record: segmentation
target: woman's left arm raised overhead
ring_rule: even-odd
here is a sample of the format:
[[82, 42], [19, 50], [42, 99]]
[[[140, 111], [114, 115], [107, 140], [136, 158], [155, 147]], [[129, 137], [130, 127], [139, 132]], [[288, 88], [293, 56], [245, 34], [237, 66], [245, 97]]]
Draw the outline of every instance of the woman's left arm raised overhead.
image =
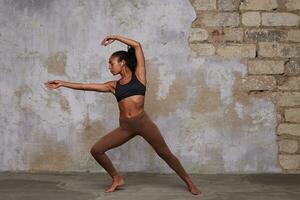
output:
[[135, 40], [131, 39], [118, 35], [110, 35], [106, 37], [105, 37], [101, 43], [101, 44], [105, 46], [111, 43], [115, 40], [117, 40], [126, 44], [133, 47], [135, 49], [136, 61], [137, 59], [136, 73], [145, 83], [146, 81], [146, 72], [145, 63], [145, 59], [141, 43]]

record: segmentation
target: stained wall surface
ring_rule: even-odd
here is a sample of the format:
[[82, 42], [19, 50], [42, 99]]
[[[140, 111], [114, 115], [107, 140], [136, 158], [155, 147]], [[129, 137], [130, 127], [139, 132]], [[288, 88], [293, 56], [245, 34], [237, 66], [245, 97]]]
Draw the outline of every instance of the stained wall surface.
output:
[[[273, 102], [262, 98], [251, 96], [239, 87], [247, 73], [247, 66], [238, 58], [226, 58], [194, 55], [188, 42], [192, 23], [196, 18], [196, 11], [189, 0], [139, 1], [59, 0], [44, 1], [30, 0], [0, 0], [0, 41], [1, 45], [0, 80], [0, 117], [1, 134], [0, 147], [0, 171], [105, 171], [96, 162], [90, 153], [91, 146], [101, 137], [118, 126], [119, 112], [117, 102], [113, 94], [60, 88], [56, 90], [47, 90], [42, 84], [48, 80], [62, 80], [82, 83], [101, 82], [120, 79], [109, 73], [107, 61], [110, 54], [119, 49], [126, 50], [126, 45], [116, 42], [106, 47], [100, 45], [100, 41], [108, 34], [119, 34], [140, 41], [143, 46], [146, 62], [148, 84], [146, 93], [145, 110], [157, 125], [169, 146], [189, 173], [245, 173], [282, 172], [277, 162], [276, 123], [276, 110]], [[173, 173], [172, 169], [160, 158], [143, 138], [137, 136], [121, 146], [106, 152], [119, 171], [137, 171]]]

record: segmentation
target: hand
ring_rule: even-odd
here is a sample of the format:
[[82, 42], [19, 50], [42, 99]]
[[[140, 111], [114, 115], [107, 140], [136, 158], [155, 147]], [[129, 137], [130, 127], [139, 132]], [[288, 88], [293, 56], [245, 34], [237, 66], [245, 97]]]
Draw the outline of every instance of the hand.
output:
[[111, 35], [106, 37], [102, 40], [101, 45], [107, 46], [107, 45], [112, 43], [115, 39], [115, 36]]
[[61, 85], [62, 87], [62, 81], [58, 80], [54, 80], [52, 81], [48, 81], [44, 83], [48, 89], [55, 89], [60, 87]]

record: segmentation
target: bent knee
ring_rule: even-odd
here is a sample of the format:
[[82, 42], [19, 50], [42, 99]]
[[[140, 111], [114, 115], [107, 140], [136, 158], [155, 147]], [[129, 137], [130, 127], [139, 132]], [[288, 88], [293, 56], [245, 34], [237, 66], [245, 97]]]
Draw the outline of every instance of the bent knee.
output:
[[93, 155], [97, 155], [105, 153], [104, 152], [104, 151], [100, 149], [93, 146], [90, 150], [90, 153]]

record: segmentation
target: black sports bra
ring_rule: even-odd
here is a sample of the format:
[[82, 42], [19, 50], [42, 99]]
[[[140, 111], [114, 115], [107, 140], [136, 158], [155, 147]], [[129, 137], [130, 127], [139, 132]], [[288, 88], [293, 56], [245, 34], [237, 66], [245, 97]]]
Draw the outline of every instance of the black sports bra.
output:
[[146, 86], [138, 80], [134, 72], [133, 71], [131, 79], [128, 83], [124, 84], [119, 84], [120, 80], [117, 81], [116, 86], [115, 92], [115, 96], [118, 102], [127, 97], [135, 95], [145, 95], [146, 91]]

